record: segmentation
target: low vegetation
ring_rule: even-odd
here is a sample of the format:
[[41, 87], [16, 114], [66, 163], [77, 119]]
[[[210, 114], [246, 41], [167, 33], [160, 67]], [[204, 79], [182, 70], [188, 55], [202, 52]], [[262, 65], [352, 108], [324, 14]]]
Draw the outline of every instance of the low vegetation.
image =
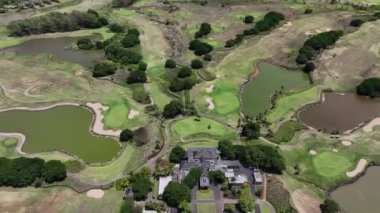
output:
[[370, 78], [366, 79], [360, 84], [356, 87], [356, 91], [358, 95], [368, 96], [372, 98], [380, 97], [380, 78]]

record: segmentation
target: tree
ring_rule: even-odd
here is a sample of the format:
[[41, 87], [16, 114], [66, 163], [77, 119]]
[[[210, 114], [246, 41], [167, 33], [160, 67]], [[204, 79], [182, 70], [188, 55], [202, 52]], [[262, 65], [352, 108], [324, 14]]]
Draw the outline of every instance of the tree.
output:
[[147, 198], [147, 195], [152, 189], [153, 184], [151, 183], [149, 179], [145, 178], [140, 178], [142, 179], [138, 179], [134, 182], [133, 182], [131, 186], [132, 186], [133, 195], [134, 199], [139, 201], [144, 200]]
[[78, 40], [77, 43], [77, 47], [80, 49], [85, 50], [89, 50], [93, 48], [94, 46], [94, 44], [91, 39], [87, 38], [82, 38]]
[[110, 75], [112, 75], [116, 72], [117, 68], [116, 64], [115, 64], [111, 62], [100, 62], [95, 64], [93, 70], [93, 77], [102, 77]]
[[146, 71], [148, 67], [148, 64], [144, 62], [140, 61], [139, 65], [138, 66], [138, 70], [141, 71]]
[[329, 199], [326, 199], [323, 204], [320, 205], [321, 213], [338, 213], [340, 212], [340, 208], [338, 204], [333, 200]]
[[120, 134], [119, 140], [121, 141], [119, 142], [127, 142], [133, 139], [134, 134], [133, 131], [132, 131], [129, 129], [124, 129]]
[[212, 46], [209, 44], [196, 39], [192, 41], [191, 40], [189, 47], [189, 49], [193, 51], [195, 55], [199, 56], [204, 55], [209, 53], [213, 50], [213, 46]]
[[141, 213], [142, 211], [138, 206], [137, 208], [134, 204], [134, 201], [130, 198], [126, 198], [122, 203], [121, 208], [120, 206], [120, 211], [118, 212], [123, 213]]
[[140, 44], [139, 36], [137, 34], [133, 33], [129, 33], [121, 40], [121, 44], [126, 48], [130, 48], [136, 46]]
[[184, 184], [178, 182], [172, 181], [167, 185], [167, 186], [164, 191], [163, 195], [163, 199], [167, 204], [168, 206], [173, 207], [178, 207], [181, 202], [184, 201], [190, 202], [191, 198], [191, 192], [189, 188], [189, 187]]
[[173, 170], [174, 166], [174, 164], [169, 161], [165, 159], [158, 159], [156, 162], [155, 170], [154, 174], [156, 175], [154, 176], [167, 176], [171, 174]]
[[220, 154], [222, 159], [230, 160], [234, 160], [235, 158], [234, 147], [231, 141], [227, 140], [222, 140], [218, 142], [218, 149], [221, 153]]
[[164, 107], [163, 114], [164, 117], [167, 118], [173, 118], [178, 115], [182, 114], [183, 110], [183, 106], [181, 102], [176, 100], [174, 100], [172, 101]]
[[199, 181], [200, 178], [202, 174], [202, 171], [200, 169], [196, 168], [195, 169], [191, 169], [190, 171], [182, 181], [182, 183], [183, 183], [189, 187], [191, 189], [195, 187]]
[[146, 83], [147, 81], [147, 77], [145, 71], [137, 70], [130, 72], [130, 74], [127, 78], [127, 82], [128, 84], [141, 83]]
[[203, 64], [201, 60], [195, 59], [191, 61], [191, 68], [194, 69], [199, 69], [203, 68]]
[[180, 203], [178, 207], [179, 212], [182, 213], [192, 213], [192, 211], [191, 206], [189, 202], [185, 200], [184, 200], [181, 202]]
[[250, 15], [248, 15], [244, 17], [244, 23], [249, 24], [249, 23], [253, 23], [254, 19], [254, 17]]
[[225, 204], [224, 207], [224, 212], [227, 213], [234, 213], [236, 209], [235, 204], [232, 204], [228, 203], [230, 204]]
[[142, 55], [138, 53], [128, 50], [124, 51], [123, 50], [123, 54], [121, 58], [121, 63], [126, 65], [131, 64], [138, 64], [142, 59]]
[[192, 70], [188, 67], [182, 67], [178, 72], [177, 77], [180, 78], [184, 78], [188, 77], [192, 75]]
[[195, 34], [195, 38], [200, 38], [207, 35], [211, 32], [212, 28], [210, 24], [206, 23], [202, 23], [200, 27], [199, 32], [198, 30]]
[[222, 171], [218, 170], [214, 171], [210, 171], [209, 174], [209, 178], [212, 183], [221, 184], [222, 184], [226, 181], [226, 177], [224, 173]]
[[172, 69], [176, 68], [176, 62], [175, 61], [171, 59], [167, 59], [165, 63], [165, 67], [168, 68]]
[[62, 181], [66, 178], [66, 169], [65, 164], [60, 161], [56, 160], [51, 160], [47, 162], [46, 162], [44, 166], [44, 174], [43, 174], [45, 182], [47, 183], [51, 183], [55, 182]]
[[307, 63], [306, 63], [303, 69], [303, 70], [305, 73], [309, 73], [313, 71], [314, 71], [315, 67], [314, 63], [313, 62], [309, 62]]
[[245, 137], [249, 140], [253, 139], [257, 139], [260, 135], [260, 125], [257, 123], [252, 122], [254, 121], [248, 121], [247, 123], [242, 126], [243, 127], [242, 130], [241, 135]]
[[380, 97], [380, 78], [373, 77], [375, 78], [370, 78], [366, 79], [362, 82], [356, 87], [356, 91], [358, 95], [366, 96], [370, 96], [371, 98]]
[[350, 22], [350, 26], [355, 27], [359, 27], [366, 21], [364, 21], [360, 19], [354, 19]]
[[111, 32], [117, 33], [121, 33], [125, 31], [125, 30], [124, 26], [121, 25], [117, 23], [114, 23], [109, 26]]
[[245, 186], [242, 190], [242, 192], [240, 196], [238, 205], [240, 210], [245, 213], [252, 212], [254, 211], [255, 198], [251, 196], [249, 190], [248, 186]]
[[207, 61], [211, 61], [212, 59], [212, 55], [208, 54], [206, 54], [205, 56], [204, 54], [203, 60]]
[[180, 163], [181, 161], [181, 160], [185, 159], [186, 155], [186, 151], [180, 146], [177, 145], [177, 146], [173, 148], [170, 154], [169, 158], [170, 162], [175, 163]]
[[310, 14], [314, 11], [310, 8], [306, 8], [308, 9], [305, 9], [304, 13], [306, 14]]

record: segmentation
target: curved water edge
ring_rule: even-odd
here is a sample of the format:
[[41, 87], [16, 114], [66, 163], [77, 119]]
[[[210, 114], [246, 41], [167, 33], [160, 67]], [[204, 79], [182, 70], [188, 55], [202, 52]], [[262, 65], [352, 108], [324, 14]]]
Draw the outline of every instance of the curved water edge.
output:
[[[76, 159], [88, 165], [93, 166], [103, 166], [111, 163], [119, 157], [123, 151], [124, 146], [118, 141], [119, 133], [120, 135], [121, 130], [116, 131], [112, 130], [112, 134], [109, 134], [108, 130], [104, 130], [104, 125], [102, 121], [102, 116], [100, 120], [99, 118], [103, 114], [97, 110], [99, 109], [93, 108], [91, 104], [87, 105], [71, 102], [60, 102], [62, 103], [57, 103], [44, 106], [34, 107], [13, 107], [5, 109], [0, 109], [0, 113], [5, 112], [16, 110], [33, 111], [42, 111], [51, 109], [56, 107], [63, 106], [70, 106], [79, 107], [91, 113], [92, 117], [91, 125], [89, 127], [89, 133], [97, 137], [101, 137], [110, 138], [117, 142], [119, 147], [119, 151], [117, 153], [112, 159], [107, 161], [101, 162], [90, 163], [85, 161], [80, 157], [66, 151], [58, 149], [40, 152], [33, 153], [33, 154], [44, 153], [53, 151], [57, 151], [63, 154]], [[18, 143], [16, 149], [17, 152], [23, 155], [29, 154], [22, 151], [22, 147], [25, 143], [26, 136], [21, 133], [6, 133], [0, 132], [0, 136], [9, 137], [15, 137], [18, 139]]]

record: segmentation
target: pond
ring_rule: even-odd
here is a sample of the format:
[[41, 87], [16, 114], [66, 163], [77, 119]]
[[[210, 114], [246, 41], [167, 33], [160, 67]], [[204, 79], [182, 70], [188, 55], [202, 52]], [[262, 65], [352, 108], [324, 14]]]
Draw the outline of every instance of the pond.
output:
[[363, 122], [370, 120], [376, 117], [380, 116], [380, 102], [369, 98], [357, 95], [353, 93], [347, 93], [343, 94], [339, 93], [322, 93], [323, 97], [321, 102], [307, 106], [300, 110], [298, 115], [301, 121], [310, 126], [328, 132], [343, 132], [354, 128]]
[[271, 97], [274, 93], [282, 88], [286, 91], [295, 90], [308, 87], [310, 85], [308, 76], [304, 73], [300, 71], [292, 71], [273, 65], [269, 63], [262, 62], [257, 65], [259, 72], [257, 76], [246, 84], [242, 90], [241, 96], [242, 106], [242, 110], [243, 114], [254, 117], [261, 113], [263, 113], [270, 108], [270, 101]]
[[32, 111], [28, 110], [13, 110], [0, 112], [0, 132], [13, 133], [23, 133], [26, 137], [26, 141], [22, 147], [22, 151], [28, 153], [36, 153], [55, 150], [60, 150], [79, 157], [85, 161], [91, 163], [104, 162], [112, 160], [120, 150], [119, 143], [114, 139], [103, 137], [93, 135], [90, 131], [93, 115], [89, 110], [76, 106], [67, 106], [58, 106], [45, 110]]
[[46, 38], [34, 39], [26, 41], [19, 45], [11, 47], [5, 50], [13, 52], [20, 55], [30, 55], [47, 54], [52, 55], [61, 60], [80, 64], [86, 67], [90, 67], [94, 64], [95, 60], [104, 57], [104, 54], [102, 50], [93, 50], [89, 51], [83, 50], [75, 50], [69, 49], [74, 46], [79, 38], [77, 37], [61, 37], [59, 38]]
[[370, 213], [377, 212], [380, 207], [380, 198], [379, 194], [380, 190], [380, 184], [378, 183], [380, 178], [380, 167], [372, 166], [367, 169], [366, 174], [354, 183], [340, 187], [336, 190], [331, 193], [331, 198], [336, 201], [345, 212], [350, 213], [358, 213], [356, 212], [365, 213]]

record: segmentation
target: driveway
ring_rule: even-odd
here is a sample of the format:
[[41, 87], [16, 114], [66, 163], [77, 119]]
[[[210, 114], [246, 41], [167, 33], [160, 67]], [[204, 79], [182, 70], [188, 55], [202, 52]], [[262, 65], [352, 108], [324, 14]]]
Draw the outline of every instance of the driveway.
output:
[[215, 186], [213, 185], [209, 187], [209, 190], [212, 190], [214, 194], [214, 199], [210, 200], [198, 200], [197, 197], [198, 186], [194, 187], [191, 192], [192, 201], [191, 202], [193, 210], [193, 212], [197, 212], [197, 204], [213, 204], [215, 205], [216, 213], [220, 213], [223, 212], [224, 206], [223, 194], [221, 190], [220, 191], [220, 186]]

